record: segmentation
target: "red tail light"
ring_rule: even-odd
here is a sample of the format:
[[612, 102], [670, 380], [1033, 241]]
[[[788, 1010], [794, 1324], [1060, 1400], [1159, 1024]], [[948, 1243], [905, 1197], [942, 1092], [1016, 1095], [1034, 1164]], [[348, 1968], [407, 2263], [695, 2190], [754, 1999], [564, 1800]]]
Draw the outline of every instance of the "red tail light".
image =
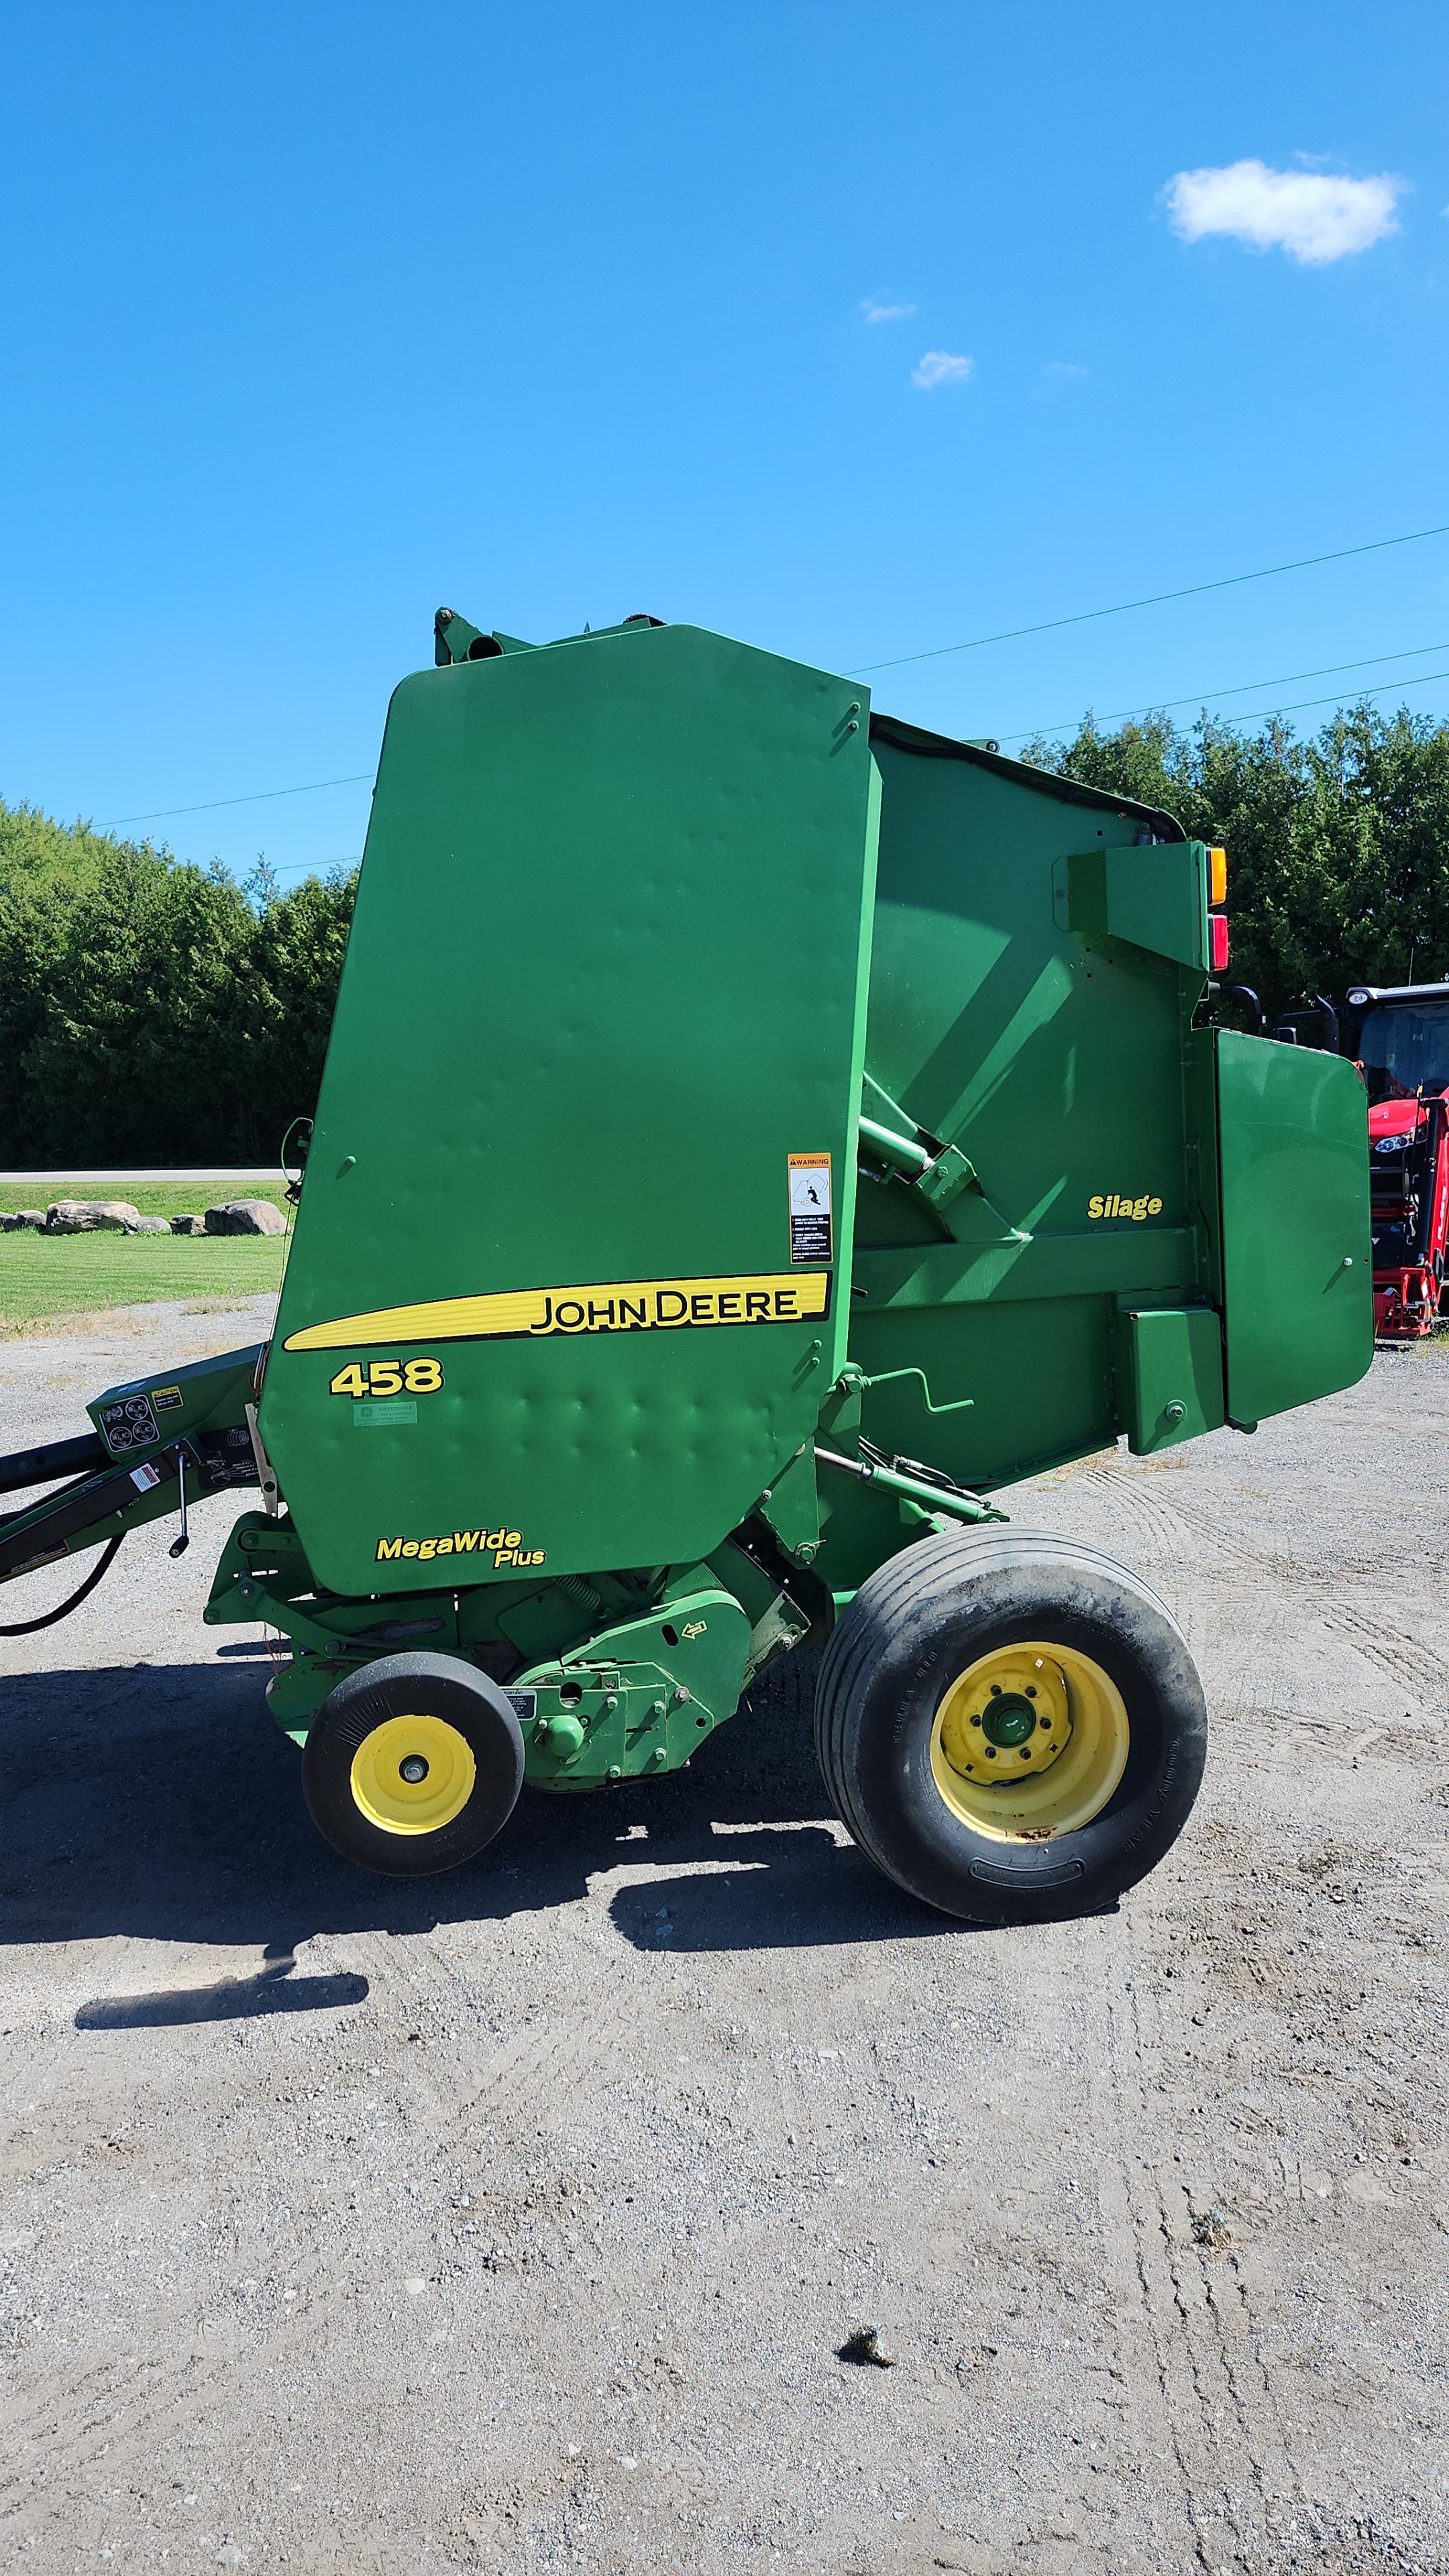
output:
[[1211, 972], [1218, 975], [1226, 969], [1229, 961], [1229, 927], [1227, 917], [1219, 912], [1209, 915]]

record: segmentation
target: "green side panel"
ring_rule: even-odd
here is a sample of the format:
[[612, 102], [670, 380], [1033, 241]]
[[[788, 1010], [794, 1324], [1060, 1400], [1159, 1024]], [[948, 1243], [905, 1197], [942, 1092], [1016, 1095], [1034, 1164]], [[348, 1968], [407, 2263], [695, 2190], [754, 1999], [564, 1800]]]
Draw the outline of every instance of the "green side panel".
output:
[[[259, 1421], [311, 1564], [329, 1588], [375, 1593], [704, 1559], [814, 1431], [819, 1400], [844, 1355], [874, 849], [865, 691], [853, 684], [687, 627], [640, 628], [431, 670], [404, 681], [391, 703], [357, 903]], [[789, 1156], [830, 1157], [834, 1238], [815, 1218], [791, 1228]]]
[[1224, 1352], [1221, 1318], [1214, 1309], [1204, 1306], [1127, 1311], [1118, 1317], [1115, 1335], [1118, 1409], [1133, 1454], [1146, 1455], [1222, 1426], [1225, 1420]]
[[[1106, 871], [1122, 863], [1144, 903], [1158, 885], [1164, 938], [1201, 882], [1191, 852], [1164, 816], [1063, 786], [1043, 773], [877, 719], [871, 737], [882, 775], [882, 809], [867, 1044], [869, 1078], [927, 1134], [968, 1157], [979, 1180], [937, 1210], [901, 1181], [861, 1180], [850, 1354], [874, 1383], [863, 1399], [862, 1430], [877, 1446], [989, 1490], [1117, 1437], [1113, 1331], [1121, 1304], [1192, 1305], [1205, 1296], [1184, 1078], [1185, 1039], [1203, 979], [1169, 957], [1108, 932]], [[858, 1579], [859, 1549], [846, 1526], [882, 1516], [878, 1499], [835, 1496], [820, 1567], [834, 1585]], [[1093, 923], [1074, 922], [1069, 894], [1083, 859], [1102, 896]]]
[[1217, 1041], [1221, 1222], [1229, 1416], [1251, 1423], [1355, 1383], [1367, 1372], [1373, 1353], [1367, 1097], [1361, 1080], [1349, 1060], [1222, 1030]]

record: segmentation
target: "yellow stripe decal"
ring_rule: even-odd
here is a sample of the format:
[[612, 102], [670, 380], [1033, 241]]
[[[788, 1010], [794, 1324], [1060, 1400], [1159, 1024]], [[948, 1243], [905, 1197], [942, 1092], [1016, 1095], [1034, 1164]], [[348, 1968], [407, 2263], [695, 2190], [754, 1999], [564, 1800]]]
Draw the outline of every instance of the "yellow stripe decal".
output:
[[363, 1313], [308, 1327], [289, 1336], [283, 1346], [287, 1352], [330, 1351], [418, 1341], [437, 1342], [810, 1320], [829, 1313], [830, 1273], [794, 1273], [603, 1284], [488, 1294], [431, 1301]]

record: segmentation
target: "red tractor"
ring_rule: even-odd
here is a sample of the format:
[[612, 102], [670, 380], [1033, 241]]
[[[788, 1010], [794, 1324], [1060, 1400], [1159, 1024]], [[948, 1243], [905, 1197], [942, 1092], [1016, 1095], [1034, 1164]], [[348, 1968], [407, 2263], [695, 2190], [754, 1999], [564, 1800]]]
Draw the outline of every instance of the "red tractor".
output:
[[1382, 1338], [1405, 1339], [1429, 1333], [1440, 1314], [1449, 1262], [1449, 981], [1435, 984], [1385, 988], [1355, 986], [1348, 991], [1343, 1050], [1357, 1060], [1368, 1090], [1375, 1331]]
[[[1428, 1335], [1441, 1315], [1449, 1317], [1449, 981], [1398, 987], [1352, 986], [1341, 1015], [1320, 995], [1289, 1010], [1272, 1034], [1282, 1041], [1317, 1044], [1355, 1059], [1368, 1091], [1375, 1332], [1380, 1339], [1399, 1341]], [[1256, 996], [1244, 987], [1224, 987], [1223, 998], [1235, 997], [1256, 1009]], [[1317, 1024], [1311, 1038], [1304, 1024]]]

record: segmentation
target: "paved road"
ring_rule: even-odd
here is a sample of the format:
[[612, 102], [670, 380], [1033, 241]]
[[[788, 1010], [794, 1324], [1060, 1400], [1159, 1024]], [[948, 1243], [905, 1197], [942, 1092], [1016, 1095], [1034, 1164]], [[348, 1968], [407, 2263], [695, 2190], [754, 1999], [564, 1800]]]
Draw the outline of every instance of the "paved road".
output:
[[[1017, 1518], [1087, 1535], [1144, 1570], [1180, 1611], [1205, 1669], [1214, 1719], [1209, 1781], [1189, 1834], [1118, 1915], [1021, 1934], [952, 1930], [893, 1894], [827, 1817], [796, 1688], [720, 1733], [686, 1775], [573, 1802], [530, 1797], [479, 1865], [409, 1889], [355, 1874], [318, 1844], [300, 1803], [295, 1758], [260, 1706], [266, 1656], [222, 1650], [197, 1617], [220, 1529], [203, 1521], [180, 1566], [149, 1535], [70, 1625], [6, 1650], [7, 1946], [0, 1968], [6, 2461], [0, 2548], [31, 2571], [294, 2567], [310, 2576], [656, 2576], [867, 2576], [1440, 2574], [1449, 2563], [1445, 2420], [1444, 1837], [1449, 1751], [1443, 1569], [1449, 1353], [1386, 1354], [1361, 1388], [1245, 1440], [1225, 1433], [1149, 1465], [1112, 1457], [1017, 1495]], [[0, 1349], [5, 1445], [78, 1427], [78, 1393], [166, 1354], [253, 1337], [258, 1319], [154, 1315]], [[836, 2351], [857, 2323], [877, 2323], [895, 2369], [849, 2366]]]

